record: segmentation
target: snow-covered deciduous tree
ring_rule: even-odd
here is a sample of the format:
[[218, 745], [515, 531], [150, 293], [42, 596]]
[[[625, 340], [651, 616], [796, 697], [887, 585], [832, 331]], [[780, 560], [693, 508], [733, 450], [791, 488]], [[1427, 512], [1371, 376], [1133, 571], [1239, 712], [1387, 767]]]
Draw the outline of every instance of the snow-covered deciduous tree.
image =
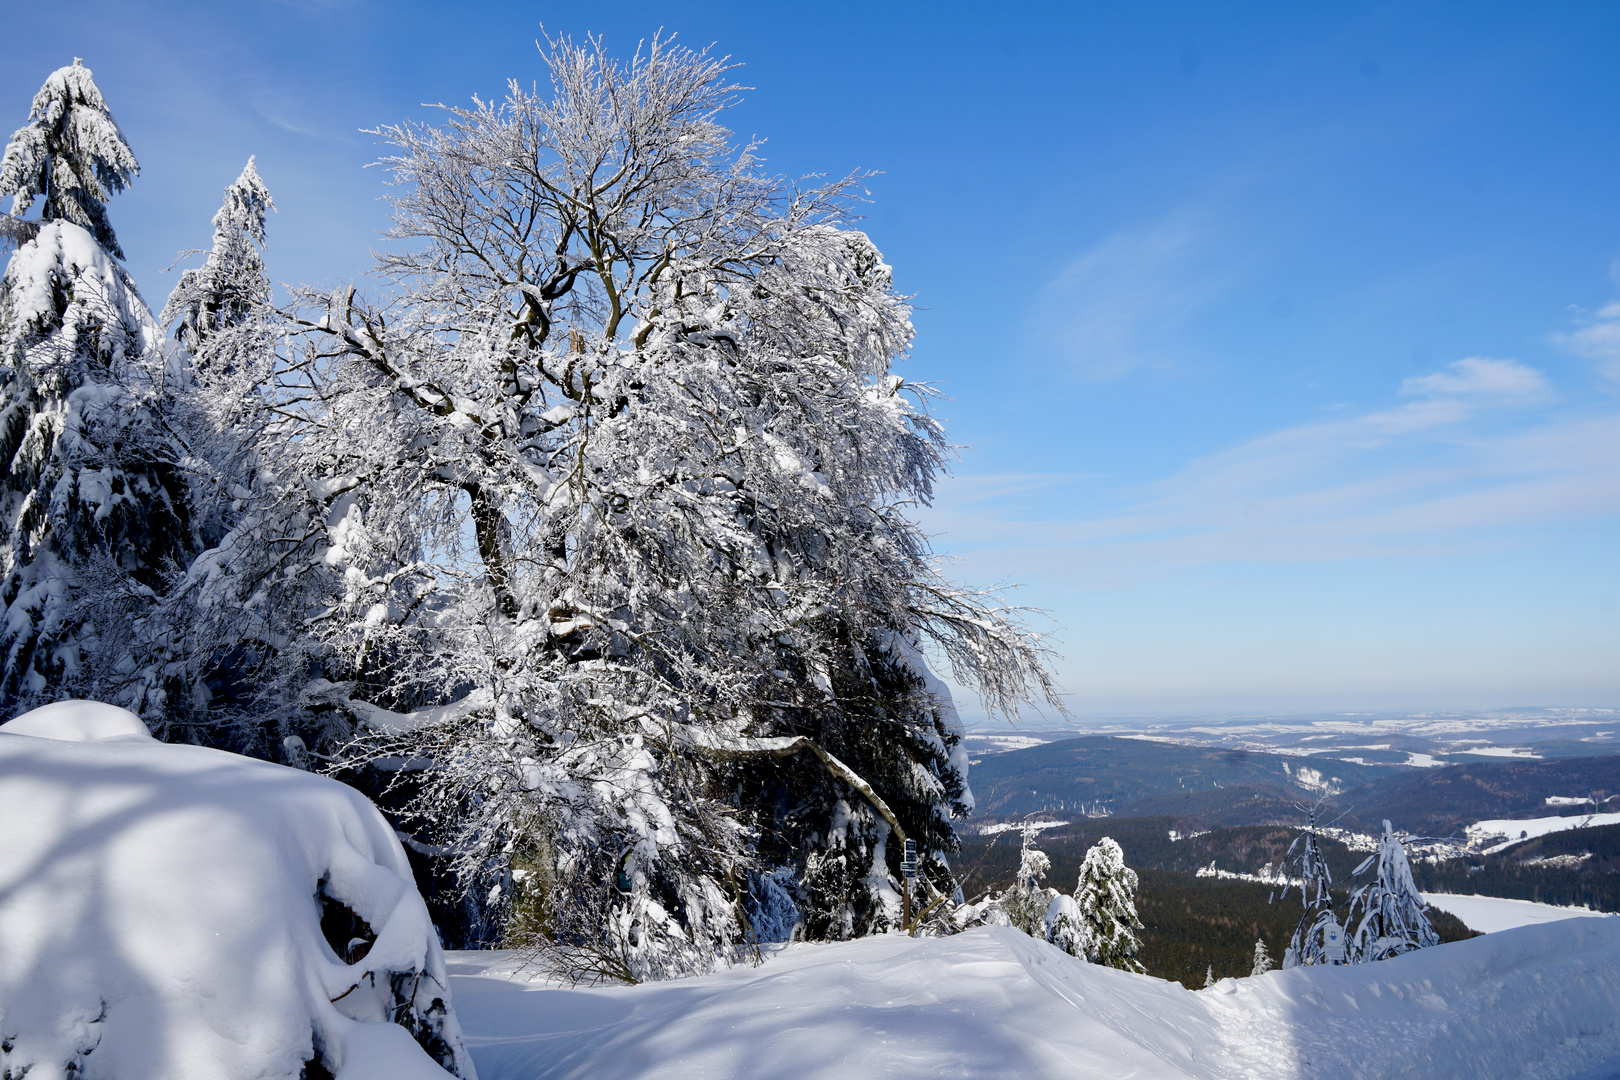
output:
[[1282, 968], [1327, 963], [1325, 930], [1337, 924], [1331, 893], [1331, 874], [1321, 851], [1316, 819], [1321, 807], [1319, 803], [1309, 808], [1307, 825], [1290, 845], [1284, 859], [1284, 885], [1279, 895], [1285, 900], [1290, 887], [1298, 887], [1303, 911], [1284, 956]]
[[1141, 947], [1135, 931], [1143, 928], [1134, 905], [1138, 876], [1125, 863], [1122, 848], [1113, 838], [1104, 837], [1088, 850], [1082, 863], [1074, 896], [1082, 924], [1088, 959], [1095, 963], [1140, 973], [1145, 970], [1136, 957]]
[[392, 770], [395, 809], [414, 814], [426, 850], [447, 851], [485, 913], [521, 909], [534, 941], [560, 947], [589, 973], [638, 979], [704, 968], [781, 925], [786, 880], [803, 937], [844, 938], [898, 926], [900, 838], [917, 840], [924, 902], [953, 894], [954, 819], [971, 809], [960, 723], [923, 653], [940, 656], [995, 709], [1053, 697], [1039, 641], [997, 597], [947, 583], [905, 508], [929, 498], [946, 449], [926, 388], [891, 373], [911, 342], [909, 311], [876, 247], [847, 223], [856, 178], [805, 189], [762, 172], [753, 145], [738, 146], [717, 119], [736, 96], [723, 61], [658, 40], [626, 64], [592, 44], [550, 43], [548, 96], [512, 85], [506, 99], [448, 111], [443, 124], [390, 126], [397, 248], [381, 260], [393, 291], [373, 303], [348, 290], [299, 296], [300, 345], [276, 366], [273, 408], [236, 524], [193, 566], [185, 587], [215, 654], [255, 654], [257, 708], [296, 727], [311, 751]]
[[1362, 862], [1355, 871], [1358, 876], [1377, 863], [1374, 879], [1353, 892], [1347, 916], [1348, 961], [1354, 963], [1380, 960], [1437, 944], [1439, 939], [1427, 916], [1426, 907], [1413, 879], [1402, 836], [1396, 834], [1386, 818], [1377, 852]]
[[1256, 940], [1253, 955], [1253, 964], [1250, 977], [1263, 974], [1273, 969], [1275, 965], [1270, 955], [1263, 937]]
[[73, 65], [53, 71], [34, 99], [27, 124], [13, 134], [0, 161], [0, 195], [13, 195], [12, 217], [22, 218], [37, 198], [43, 198], [41, 221], [67, 221], [84, 228], [101, 248], [120, 259], [124, 256], [106, 215], [105, 202], [113, 195], [127, 188], [140, 169], [89, 70], [76, 58]]
[[116, 614], [145, 607], [186, 559], [192, 540], [182, 463], [186, 452], [161, 417], [167, 370], [158, 326], [129, 276], [103, 244], [114, 244], [101, 200], [134, 177], [134, 161], [87, 70], [77, 65], [55, 72], [37, 97], [31, 122], [14, 136], [0, 169], [0, 191], [15, 193], [17, 210], [26, 211], [36, 195], [46, 195], [37, 229], [15, 251], [0, 281], [0, 465], [4, 470], [3, 510], [8, 542], [3, 553], [0, 699], [10, 708], [76, 694], [112, 698], [99, 677], [122, 656], [123, 641], [106, 633]]

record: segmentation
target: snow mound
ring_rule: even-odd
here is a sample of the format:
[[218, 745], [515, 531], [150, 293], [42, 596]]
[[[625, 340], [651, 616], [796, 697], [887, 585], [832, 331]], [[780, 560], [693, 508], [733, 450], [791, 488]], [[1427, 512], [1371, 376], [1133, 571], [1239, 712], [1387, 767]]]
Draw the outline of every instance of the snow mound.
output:
[[1570, 919], [1422, 950], [1389, 960], [1350, 967], [1279, 970], [1192, 993], [1173, 983], [1088, 964], [1009, 928], [987, 927], [942, 940], [881, 936], [841, 944], [789, 946], [763, 964], [681, 982], [583, 990], [523, 981], [523, 970], [509, 954], [451, 953], [450, 968], [474, 1057], [484, 1080], [769, 1077], [773, 1080], [884, 1078], [1195, 1078], [1199, 1080], [1399, 1078], [1581, 1078], [1620, 1065], [1620, 919]]
[[34, 1079], [233, 1080], [334, 1076], [339, 1080], [448, 1080], [449, 1071], [477, 1080], [459, 1033], [437, 937], [394, 831], [363, 795], [327, 778], [206, 748], [165, 744], [139, 736], [109, 707], [76, 702], [33, 712], [0, 728], [0, 1075]]
[[0, 726], [0, 733], [46, 738], [75, 742], [87, 742], [118, 738], [152, 739], [149, 730], [136, 715], [121, 707], [95, 702], [66, 701], [51, 704], [32, 710]]

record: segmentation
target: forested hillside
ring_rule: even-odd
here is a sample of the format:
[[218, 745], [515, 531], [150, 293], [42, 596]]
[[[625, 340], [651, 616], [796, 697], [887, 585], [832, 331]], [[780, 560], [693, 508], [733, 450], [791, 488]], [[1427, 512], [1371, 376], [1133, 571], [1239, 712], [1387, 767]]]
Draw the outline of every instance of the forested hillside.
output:
[[980, 816], [1014, 816], [1032, 813], [1203, 814], [1230, 817], [1229, 809], [1258, 822], [1330, 790], [1341, 791], [1389, 774], [1395, 767], [1233, 750], [1208, 749], [1140, 739], [1093, 736], [985, 756], [973, 767], [972, 780]]
[[1340, 823], [1373, 832], [1381, 818], [1389, 818], [1412, 833], [1437, 836], [1459, 835], [1466, 825], [1479, 820], [1588, 813], [1591, 807], [1547, 805], [1547, 797], [1603, 799], [1620, 791], [1620, 755], [1609, 755], [1530, 762], [1473, 763], [1421, 770], [1409, 770], [1377, 779], [1336, 798], [1333, 803], [1345, 819]]
[[1432, 836], [1459, 835], [1465, 825], [1483, 819], [1585, 813], [1580, 805], [1548, 805], [1547, 797], [1606, 799], [1620, 791], [1620, 756], [1611, 753], [1537, 761], [1486, 761], [1427, 768], [1359, 764], [1328, 759], [1200, 748], [1144, 740], [1098, 736], [984, 756], [973, 768], [971, 780], [978, 802], [977, 817], [1008, 821], [1032, 813], [1074, 818], [1087, 814], [1121, 817], [1167, 816], [1182, 819], [1194, 828], [1304, 822], [1303, 808], [1328, 793], [1329, 817], [1342, 827], [1376, 833], [1384, 817], [1412, 833]]

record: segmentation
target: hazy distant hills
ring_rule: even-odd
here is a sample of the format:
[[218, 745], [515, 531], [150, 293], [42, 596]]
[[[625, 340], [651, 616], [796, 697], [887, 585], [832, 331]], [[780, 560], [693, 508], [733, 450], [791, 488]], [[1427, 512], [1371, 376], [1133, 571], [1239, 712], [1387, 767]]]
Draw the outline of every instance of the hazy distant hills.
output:
[[1007, 819], [1042, 813], [1053, 816], [1169, 816], [1208, 827], [1300, 821], [1298, 807], [1331, 790], [1330, 814], [1341, 826], [1374, 832], [1385, 817], [1409, 832], [1440, 836], [1458, 833], [1470, 822], [1497, 817], [1527, 817], [1580, 812], [1576, 807], [1548, 807], [1547, 796], [1604, 798], [1620, 791], [1620, 755], [1600, 750], [1601, 756], [1557, 758], [1539, 761], [1501, 760], [1421, 768], [1182, 745], [1139, 739], [1095, 735], [985, 756], [969, 772], [979, 817]]
[[1394, 773], [1398, 766], [1347, 762], [1228, 749], [1201, 748], [1140, 739], [1092, 736], [986, 756], [971, 768], [970, 779], [980, 816], [1007, 817], [1041, 812], [1082, 814], [1207, 816], [1232, 825], [1234, 815], [1256, 822], [1271, 820], [1326, 790], [1345, 790]]

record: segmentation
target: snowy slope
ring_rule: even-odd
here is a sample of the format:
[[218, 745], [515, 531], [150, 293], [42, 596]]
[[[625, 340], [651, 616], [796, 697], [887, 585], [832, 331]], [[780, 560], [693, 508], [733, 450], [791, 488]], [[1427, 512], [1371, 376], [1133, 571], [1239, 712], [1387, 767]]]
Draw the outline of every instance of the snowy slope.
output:
[[790, 946], [763, 964], [698, 979], [633, 987], [572, 989], [523, 982], [506, 953], [451, 953], [449, 968], [473, 1055], [483, 1080], [769, 1077], [773, 1080], [884, 1078], [1232, 1078], [1571, 1078], [1620, 1074], [1620, 920], [1573, 919], [1478, 938], [1354, 968], [1294, 969], [1191, 992], [1171, 983], [1085, 964], [1009, 928], [985, 928], [947, 939], [872, 938], [843, 944]]
[[1613, 917], [1610, 913], [1597, 913], [1588, 908], [1551, 905], [1522, 900], [1486, 896], [1422, 893], [1423, 898], [1430, 906], [1457, 916], [1470, 928], [1485, 933], [1493, 933], [1508, 929], [1571, 918], [1591, 916]]
[[1493, 837], [1506, 837], [1504, 841], [1483, 849], [1484, 854], [1495, 853], [1523, 840], [1560, 832], [1584, 828], [1620, 824], [1620, 813], [1603, 813], [1584, 816], [1545, 817], [1532, 819], [1496, 819], [1481, 821], [1467, 827], [1467, 834], [1471, 844], [1479, 844]]
[[[83, 1080], [266, 1080], [297, 1077], [316, 1053], [337, 1080], [449, 1080], [449, 1075], [386, 1010], [438, 1031], [435, 1054], [475, 1080], [449, 1001], [441, 951], [399, 842], [382, 816], [361, 794], [329, 779], [219, 751], [157, 743], [133, 714], [107, 705], [64, 702], [0, 725], [0, 1075], [51, 1080], [75, 1074]], [[376, 931], [375, 939], [353, 964], [343, 963], [323, 936], [317, 888]]]

